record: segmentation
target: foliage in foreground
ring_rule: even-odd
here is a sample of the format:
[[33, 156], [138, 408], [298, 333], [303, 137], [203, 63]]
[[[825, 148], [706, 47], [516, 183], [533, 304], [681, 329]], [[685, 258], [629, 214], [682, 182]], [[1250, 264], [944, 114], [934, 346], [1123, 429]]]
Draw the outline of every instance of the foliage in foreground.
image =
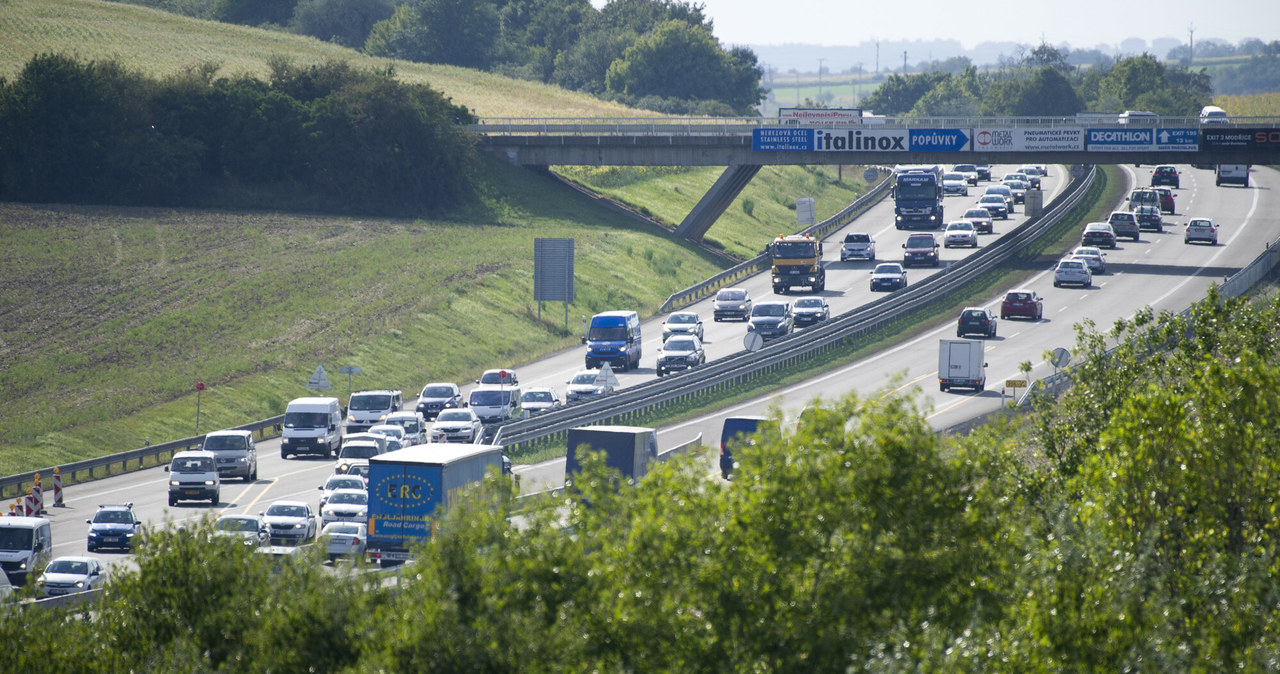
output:
[[[32, 647], [0, 650], [0, 669], [22, 670], [227, 669], [362, 671], [1120, 671], [1256, 671], [1276, 668], [1276, 526], [1280, 390], [1276, 329], [1280, 303], [1254, 307], [1212, 295], [1186, 318], [1145, 314], [1112, 330], [1123, 345], [1106, 354], [1103, 335], [1082, 326], [1078, 351], [1084, 354], [1072, 392], [1019, 427], [998, 424], [964, 438], [936, 436], [909, 396], [850, 397], [830, 403], [779, 439], [739, 448], [741, 467], [733, 483], [707, 478], [705, 458], [683, 457], [658, 466], [642, 483], [617, 489], [599, 460], [588, 465], [572, 493], [534, 503], [522, 528], [511, 528], [512, 492], [496, 486], [448, 514], [439, 534], [392, 591], [303, 564], [273, 574], [256, 556], [207, 543], [200, 532], [157, 534], [140, 554], [140, 571], [114, 580], [93, 621], [54, 611], [7, 612], [0, 616], [0, 639]], [[59, 634], [56, 645], [32, 634]]]

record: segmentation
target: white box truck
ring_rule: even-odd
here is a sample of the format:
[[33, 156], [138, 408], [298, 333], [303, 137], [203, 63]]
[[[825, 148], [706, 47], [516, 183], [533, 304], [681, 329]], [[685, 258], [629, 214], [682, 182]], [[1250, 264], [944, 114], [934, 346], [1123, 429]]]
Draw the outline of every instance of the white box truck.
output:
[[945, 392], [952, 388], [970, 388], [976, 391], [984, 391], [986, 376], [984, 357], [984, 345], [982, 341], [958, 339], [940, 339], [938, 373], [940, 390]]

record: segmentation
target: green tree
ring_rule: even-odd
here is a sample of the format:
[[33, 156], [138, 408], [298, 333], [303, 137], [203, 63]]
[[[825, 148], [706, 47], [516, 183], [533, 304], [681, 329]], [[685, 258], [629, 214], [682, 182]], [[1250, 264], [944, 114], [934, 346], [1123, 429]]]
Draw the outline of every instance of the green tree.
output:
[[639, 39], [611, 64], [606, 75], [606, 91], [636, 97], [654, 95], [668, 98], [718, 100], [744, 112], [764, 98], [759, 82], [760, 73], [752, 52], [744, 49], [727, 54], [708, 30], [674, 19], [661, 24], [650, 34]]
[[391, 17], [373, 25], [364, 49], [367, 54], [423, 62], [448, 64], [487, 70], [494, 62], [500, 40], [501, 28], [496, 4], [491, 0], [412, 0], [399, 6]]
[[374, 25], [391, 17], [395, 10], [395, 3], [391, 0], [299, 0], [294, 10], [292, 25], [296, 33], [335, 43], [358, 50], [364, 46]]
[[267, 24], [282, 26], [288, 25], [298, 0], [214, 0], [212, 10], [214, 20], [244, 25], [256, 26]]
[[916, 102], [909, 114], [919, 116], [975, 116], [979, 114], [981, 106], [981, 93], [976, 68], [970, 66], [958, 75], [949, 75], [940, 81]]
[[906, 75], [891, 75], [869, 96], [862, 103], [862, 107], [879, 114], [899, 115], [908, 113], [922, 97], [951, 75], [941, 72]]

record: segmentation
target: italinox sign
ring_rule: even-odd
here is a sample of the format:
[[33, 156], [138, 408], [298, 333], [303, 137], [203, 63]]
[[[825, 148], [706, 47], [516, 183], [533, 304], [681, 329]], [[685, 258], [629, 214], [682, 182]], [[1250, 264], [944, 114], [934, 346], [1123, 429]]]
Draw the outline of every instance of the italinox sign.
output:
[[876, 130], [864, 128], [813, 129], [806, 128], [776, 129], [756, 129], [753, 133], [753, 148], [757, 151], [870, 152], [917, 152], [926, 151], [959, 152], [972, 150], [971, 136], [962, 129], [912, 129]]

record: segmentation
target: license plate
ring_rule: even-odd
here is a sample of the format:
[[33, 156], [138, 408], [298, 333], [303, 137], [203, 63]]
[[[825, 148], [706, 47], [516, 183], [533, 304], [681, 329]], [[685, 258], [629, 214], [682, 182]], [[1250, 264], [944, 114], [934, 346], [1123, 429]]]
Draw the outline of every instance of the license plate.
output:
[[186, 490], [182, 493], [187, 496], [197, 496], [201, 494], [201, 490]]

